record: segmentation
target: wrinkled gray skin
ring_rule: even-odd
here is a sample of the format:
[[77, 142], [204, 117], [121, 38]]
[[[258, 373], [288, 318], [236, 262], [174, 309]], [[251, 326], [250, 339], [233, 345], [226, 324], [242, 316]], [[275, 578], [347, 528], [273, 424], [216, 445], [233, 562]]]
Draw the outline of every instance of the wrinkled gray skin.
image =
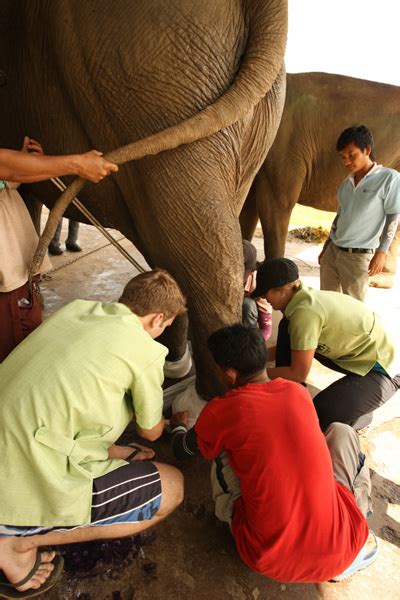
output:
[[[374, 137], [376, 159], [379, 164], [400, 170], [400, 87], [343, 76], [320, 73], [302, 73], [298, 74], [287, 74], [287, 91], [284, 111], [278, 133], [265, 161], [255, 179], [241, 216], [241, 224], [244, 237], [251, 239], [259, 216], [264, 234], [265, 254], [267, 258], [283, 257], [291, 212], [296, 203], [328, 211], [337, 211], [336, 195], [340, 183], [347, 175], [336, 149], [337, 138], [344, 129], [353, 125], [365, 124], [372, 132]], [[389, 270], [393, 271], [393, 259], [397, 249], [391, 256]]]
[[[0, 137], [1, 146], [20, 148], [24, 133], [39, 140], [48, 154], [79, 152], [96, 147], [121, 164], [136, 157], [141, 159], [121, 165], [119, 173], [97, 185], [86, 184], [78, 196], [104, 226], [117, 228], [137, 246], [151, 266], [165, 267], [174, 275], [188, 297], [191, 334], [201, 392], [212, 393], [220, 390], [206, 343], [208, 335], [220, 326], [240, 320], [242, 293], [242, 249], [238, 216], [250, 186], [276, 134], [283, 107], [285, 86], [283, 66], [287, 25], [287, 8], [285, 0], [174, 0], [28, 0], [2, 0], [0, 28]], [[29, 187], [48, 206], [52, 206], [57, 195], [49, 183]], [[53, 223], [46, 228], [44, 249], [59, 219], [53, 215]], [[84, 221], [78, 212], [71, 207], [65, 216]], [[109, 151], [134, 142], [134, 150]], [[174, 346], [175, 359], [183, 348]]]

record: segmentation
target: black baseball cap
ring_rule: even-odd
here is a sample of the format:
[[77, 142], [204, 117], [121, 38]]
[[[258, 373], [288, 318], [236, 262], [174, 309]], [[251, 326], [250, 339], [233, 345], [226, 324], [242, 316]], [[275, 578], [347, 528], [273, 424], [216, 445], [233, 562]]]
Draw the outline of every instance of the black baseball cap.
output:
[[255, 290], [252, 292], [251, 297], [256, 298], [263, 296], [271, 289], [283, 286], [297, 280], [299, 277], [298, 267], [294, 262], [289, 259], [283, 258], [275, 258], [273, 259], [265, 260], [259, 267], [257, 271], [256, 286]]

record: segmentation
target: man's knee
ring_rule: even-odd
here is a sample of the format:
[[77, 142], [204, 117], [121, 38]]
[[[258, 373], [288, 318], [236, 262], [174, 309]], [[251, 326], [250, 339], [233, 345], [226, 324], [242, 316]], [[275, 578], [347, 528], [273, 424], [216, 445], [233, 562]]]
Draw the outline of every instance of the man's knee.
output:
[[328, 437], [338, 438], [339, 439], [351, 435], [354, 431], [351, 426], [341, 422], [332, 422], [327, 428], [325, 432], [325, 436]]
[[184, 481], [182, 473], [177, 469], [169, 465], [158, 463], [153, 463], [156, 465], [160, 475], [161, 481], [162, 496], [161, 505], [158, 513], [170, 513], [182, 503], [184, 496]]
[[344, 423], [338, 422], [333, 422], [328, 426], [324, 432], [325, 437], [329, 448], [334, 449], [332, 448], [340, 449], [346, 446], [345, 444], [350, 442], [353, 444], [359, 445], [358, 441], [358, 437], [355, 431], [351, 426]]

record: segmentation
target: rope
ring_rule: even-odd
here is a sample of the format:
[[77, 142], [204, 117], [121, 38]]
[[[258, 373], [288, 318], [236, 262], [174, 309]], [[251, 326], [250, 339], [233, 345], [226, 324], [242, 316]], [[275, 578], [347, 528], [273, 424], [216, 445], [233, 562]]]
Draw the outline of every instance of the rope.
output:
[[[93, 225], [97, 228], [108, 241], [141, 273], [146, 271], [119, 243], [101, 224], [83, 204], [75, 196], [72, 202], [89, 221]], [[64, 191], [67, 187], [59, 177], [50, 179], [52, 182], [59, 190]]]
[[[42, 279], [46, 279], [46, 276], [49, 276], [53, 273], [76, 262], [85, 258], [90, 255], [103, 249], [111, 245], [111, 243], [106, 243], [96, 247], [90, 250], [83, 252], [71, 259], [63, 262], [62, 264], [58, 266], [53, 268], [42, 275]], [[118, 242], [126, 238], [122, 237], [115, 241]], [[49, 280], [52, 277], [48, 277]]]

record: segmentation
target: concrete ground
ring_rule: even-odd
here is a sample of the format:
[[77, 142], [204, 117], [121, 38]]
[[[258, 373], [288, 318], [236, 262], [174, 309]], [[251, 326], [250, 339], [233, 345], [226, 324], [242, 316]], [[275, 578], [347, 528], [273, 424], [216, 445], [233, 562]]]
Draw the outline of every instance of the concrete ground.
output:
[[[88, 566], [88, 559], [98, 551], [98, 547], [88, 546], [74, 551], [75, 564], [64, 575], [57, 587], [45, 596], [48, 600], [91, 600], [141, 600], [182, 599], [190, 596], [195, 600], [233, 599], [238, 600], [286, 599], [291, 600], [351, 600], [400, 599], [400, 424], [399, 393], [383, 407], [375, 412], [373, 424], [362, 437], [362, 445], [368, 455], [372, 472], [374, 512], [369, 524], [378, 536], [380, 551], [379, 558], [372, 566], [342, 583], [306, 584], [283, 584], [271, 581], [250, 571], [241, 563], [229, 532], [214, 518], [209, 485], [209, 464], [200, 457], [178, 464], [171, 455], [167, 435], [156, 443], [157, 459], [177, 466], [185, 473], [185, 502], [166, 522], [148, 533], [131, 541], [127, 552], [115, 560], [115, 548], [105, 546], [99, 559], [94, 566]], [[83, 252], [78, 254], [67, 252], [60, 257], [52, 258], [54, 269], [46, 278], [42, 286], [46, 306], [45, 317], [76, 297], [115, 302], [124, 285], [135, 273], [135, 269], [92, 227], [82, 225], [80, 235]], [[400, 282], [398, 277], [392, 290], [370, 289], [366, 302], [381, 315], [398, 344], [400, 340]], [[318, 287], [319, 270], [317, 262], [319, 246], [302, 242], [287, 242], [286, 255], [298, 263], [302, 279], [309, 285]], [[311, 392], [321, 389], [336, 377], [316, 362], [310, 376]], [[131, 243], [123, 239], [122, 243], [142, 265], [147, 266]], [[259, 236], [254, 240], [262, 259], [262, 240]], [[275, 334], [279, 315], [274, 315]], [[71, 548], [65, 558], [71, 560]], [[117, 231], [114, 237], [121, 238]]]

